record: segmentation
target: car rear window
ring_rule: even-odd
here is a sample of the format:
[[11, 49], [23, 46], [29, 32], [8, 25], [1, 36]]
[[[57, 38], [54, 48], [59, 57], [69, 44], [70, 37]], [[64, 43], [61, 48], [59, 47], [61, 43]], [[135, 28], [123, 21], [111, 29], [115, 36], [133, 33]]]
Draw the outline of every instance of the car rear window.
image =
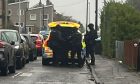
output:
[[38, 37], [36, 36], [31, 36], [32, 40], [35, 41], [36, 41]]
[[18, 36], [16, 32], [5, 32], [5, 33], [8, 37], [10, 40], [11, 41], [17, 42], [18, 40]]

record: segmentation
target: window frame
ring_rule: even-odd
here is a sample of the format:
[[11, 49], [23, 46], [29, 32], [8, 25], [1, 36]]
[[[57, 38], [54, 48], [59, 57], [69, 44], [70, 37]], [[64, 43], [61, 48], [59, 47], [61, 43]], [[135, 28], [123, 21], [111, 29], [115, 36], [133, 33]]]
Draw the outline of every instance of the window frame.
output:
[[[36, 20], [37, 20], [37, 18], [36, 14], [30, 14], [30, 20], [33, 20], [31, 21]], [[35, 16], [33, 19], [32, 16]]]
[[[49, 14], [47, 14], [46, 13], [43, 17], [43, 20], [49, 20]], [[44, 18], [44, 16], [46, 15], [47, 17], [48, 18]]]

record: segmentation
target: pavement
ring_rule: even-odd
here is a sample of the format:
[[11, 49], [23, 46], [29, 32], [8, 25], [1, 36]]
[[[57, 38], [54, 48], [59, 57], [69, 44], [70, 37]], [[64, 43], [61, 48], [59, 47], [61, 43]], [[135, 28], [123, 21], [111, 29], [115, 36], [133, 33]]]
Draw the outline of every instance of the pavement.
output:
[[136, 72], [138, 71], [128, 69], [125, 65], [121, 63], [114, 59], [109, 59], [104, 56], [99, 55], [95, 55], [95, 60], [96, 58], [95, 65], [88, 65], [91, 67], [89, 67], [91, 71], [93, 76], [96, 83], [97, 84], [140, 84], [140, 72]]

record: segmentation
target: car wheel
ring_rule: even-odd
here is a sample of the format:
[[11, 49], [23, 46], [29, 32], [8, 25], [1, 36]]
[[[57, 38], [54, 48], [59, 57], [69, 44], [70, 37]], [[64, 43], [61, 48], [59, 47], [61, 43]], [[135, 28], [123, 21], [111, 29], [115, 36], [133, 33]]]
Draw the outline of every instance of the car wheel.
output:
[[24, 67], [26, 63], [26, 60], [24, 58], [22, 61], [22, 67]]
[[9, 69], [9, 73], [15, 73], [16, 69], [15, 66], [11, 66], [7, 69]]
[[45, 60], [46, 59], [42, 58], [42, 65], [46, 65]]
[[4, 66], [6, 67], [2, 67], [1, 70], [1, 75], [6, 76], [8, 73], [8, 66]]
[[48, 60], [44, 58], [42, 58], [42, 65], [49, 65], [49, 60]]
[[34, 61], [34, 56], [32, 51], [29, 57], [30, 61]]
[[37, 57], [34, 57], [34, 60], [37, 60]]
[[26, 61], [26, 63], [29, 63], [29, 57]]
[[23, 64], [22, 60], [17, 60], [17, 67], [15, 68], [20, 69], [21, 69], [23, 65], [21, 64]]

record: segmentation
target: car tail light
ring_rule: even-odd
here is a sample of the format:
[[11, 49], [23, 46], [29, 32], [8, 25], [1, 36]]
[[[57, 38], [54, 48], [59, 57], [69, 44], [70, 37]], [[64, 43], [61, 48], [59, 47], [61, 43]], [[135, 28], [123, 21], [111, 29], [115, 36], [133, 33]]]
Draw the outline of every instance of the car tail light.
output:
[[42, 41], [40, 40], [36, 40], [36, 44], [41, 45], [42, 43]]

